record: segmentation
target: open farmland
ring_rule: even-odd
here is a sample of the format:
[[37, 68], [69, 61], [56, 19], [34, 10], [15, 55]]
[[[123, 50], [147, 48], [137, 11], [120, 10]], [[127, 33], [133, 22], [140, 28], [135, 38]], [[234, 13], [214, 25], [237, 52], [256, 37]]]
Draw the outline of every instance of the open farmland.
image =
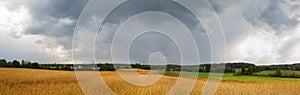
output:
[[[281, 70], [283, 76], [288, 76], [293, 74], [297, 77], [300, 77], [300, 71], [286, 70]], [[270, 74], [272, 74], [276, 72], [275, 70], [270, 70], [268, 71], [264, 71], [256, 73], [257, 75], [266, 76]]]
[[[8, 94], [11, 95], [29, 95], [27, 94], [39, 95], [43, 94], [44, 95], [82, 95], [83, 93], [80, 88], [76, 79], [75, 73], [71, 71], [57, 71], [43, 70], [27, 69], [5, 68], [0, 68], [0, 93], [4, 95]], [[300, 92], [300, 82], [296, 79], [288, 80], [284, 79], [275, 81], [269, 80], [268, 82], [264, 81], [256, 81], [254, 82], [241, 80], [237, 81], [236, 78], [230, 79], [231, 76], [225, 74], [225, 78], [220, 85], [216, 94], [219, 95], [250, 95], [248, 94], [257, 95], [259, 94], [264, 95], [298, 95]], [[117, 72], [111, 71], [104, 71], [100, 73], [108, 86], [116, 93], [120, 95], [148, 95], [146, 94], [159, 95], [166, 94], [175, 84], [178, 78], [169, 76], [163, 76], [159, 81], [152, 85], [143, 87], [134, 85], [122, 80], [120, 76], [118, 76]], [[192, 94], [200, 94], [205, 84], [207, 79], [204, 77], [199, 77], [196, 85], [193, 90]], [[148, 71], [140, 70], [134, 70], [142, 74], [146, 73]], [[254, 80], [261, 77], [252, 77]]]
[[[300, 82], [300, 78], [290, 78], [274, 77], [258, 76], [234, 76], [233, 73], [224, 73], [223, 76], [223, 81], [232, 81], [249, 82], [279, 82], [277, 81], [282, 82], [286, 81], [285, 82], [293, 81]], [[207, 78], [209, 75], [209, 73], [205, 72], [201, 72], [197, 73], [193, 72], [183, 72], [175, 71], [173, 72], [169, 72], [165, 73], [165, 75], [170, 76], [178, 76], [180, 73], [184, 75], [194, 76], [198, 76], [200, 78]], [[263, 74], [267, 74], [275, 72], [276, 71], [264, 71], [259, 73]], [[282, 72], [286, 72], [288, 71], [284, 71]]]

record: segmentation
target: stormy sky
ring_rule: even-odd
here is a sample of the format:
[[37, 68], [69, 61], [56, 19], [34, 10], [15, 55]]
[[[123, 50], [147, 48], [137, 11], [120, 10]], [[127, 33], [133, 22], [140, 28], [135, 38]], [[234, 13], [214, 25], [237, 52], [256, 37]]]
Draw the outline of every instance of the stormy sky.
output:
[[[224, 55], [223, 47], [218, 47], [219, 42], [209, 42], [206, 35], [220, 35], [219, 33], [215, 33], [208, 28], [204, 29], [201, 25], [196, 24], [195, 20], [191, 20], [185, 19], [193, 16], [186, 10], [175, 4], [156, 4], [152, 6], [142, 6], [143, 2], [136, 0], [129, 0], [133, 2], [127, 4], [134, 7], [128, 7], [124, 6], [117, 10], [101, 23], [96, 21], [105, 19], [95, 17], [87, 14], [82, 16], [90, 17], [92, 25], [82, 25], [85, 27], [99, 26], [103, 24], [99, 31], [92, 33], [98, 33], [95, 39], [82, 39], [75, 45], [73, 44], [75, 27], [79, 20], [81, 13], [89, 1], [87, 0], [0, 0], [0, 58], [11, 60], [15, 59], [19, 60], [26, 59], [24, 60], [38, 61], [44, 63], [68, 63], [72, 62], [72, 46], [75, 50], [86, 50], [84, 51], [78, 51], [76, 56], [83, 56], [87, 54], [95, 54], [95, 57], [98, 61], [107, 62], [111, 61], [112, 54], [116, 55], [114, 59], [119, 62], [123, 62], [130, 58], [130, 62], [149, 62], [148, 58], [157, 52], [161, 52], [169, 63], [178, 63], [183, 54], [179, 53], [184, 50], [187, 54], [185, 62], [194, 62], [195, 56], [191, 53], [195, 52], [193, 46], [187, 46], [197, 42], [198, 51], [201, 62], [209, 62], [212, 60], [209, 56]], [[209, 0], [212, 7], [216, 12], [218, 16], [226, 38], [226, 61], [230, 62], [235, 61], [241, 61], [252, 62], [258, 64], [271, 64], [300, 62], [300, 12], [300, 0]], [[208, 15], [206, 19], [202, 20], [202, 24], [211, 21], [211, 11], [206, 11], [203, 9], [199, 9], [200, 14]], [[143, 29], [155, 29], [153, 27], [158, 28], [165, 33], [152, 30], [142, 34]], [[114, 6], [110, 2], [114, 2], [109, 0], [106, 4], [96, 4], [99, 6]], [[199, 33], [193, 33], [180, 32], [185, 30], [199, 31]], [[144, 10], [153, 11], [140, 14], [134, 14], [140, 11], [146, 11]], [[189, 28], [187, 29], [179, 23], [180, 21]], [[196, 37], [195, 40], [189, 38], [189, 35]], [[192, 6], [203, 6], [200, 4], [191, 4]], [[216, 44], [214, 48], [211, 48], [210, 44]], [[101, 9], [94, 9], [100, 12], [101, 15]], [[172, 17], [164, 13], [170, 13]], [[213, 26], [216, 23], [209, 23]], [[115, 32], [119, 29], [123, 31]], [[77, 35], [84, 36], [84, 34], [78, 34]], [[161, 0], [152, 0], [155, 1], [163, 1]], [[193, 27], [198, 27], [194, 30]], [[182, 45], [178, 47], [181, 42]], [[112, 48], [109, 47], [113, 44]], [[88, 56], [93, 58], [94, 56]]]

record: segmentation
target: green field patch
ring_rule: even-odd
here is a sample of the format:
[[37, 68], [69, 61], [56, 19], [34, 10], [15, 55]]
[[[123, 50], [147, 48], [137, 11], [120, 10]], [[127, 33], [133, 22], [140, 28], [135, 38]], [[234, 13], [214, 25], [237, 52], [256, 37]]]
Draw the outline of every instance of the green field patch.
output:
[[[224, 73], [222, 79], [225, 81], [234, 81], [251, 82], [268, 82], [285, 81], [300, 81], [300, 78], [289, 78], [273, 77], [257, 76], [234, 76], [233, 73]], [[201, 78], [208, 78], [209, 74], [210, 73], [204, 72], [198, 72], [200, 73], [194, 72], [186, 72], [174, 71], [172, 72], [166, 72], [165, 75], [170, 76], [179, 76], [179, 74], [190, 76], [197, 76]], [[219, 75], [216, 73], [211, 73], [211, 75]], [[209, 76], [213, 78], [217, 76]], [[263, 72], [266, 73], [268, 72]]]
[[[295, 76], [299, 76], [300, 78], [300, 71], [286, 70], [281, 70], [283, 76], [288, 76], [292, 74], [295, 74]], [[262, 76], [268, 76], [269, 74], [273, 74], [277, 71], [273, 70], [269, 70], [271, 71], [262, 71], [254, 74]]]

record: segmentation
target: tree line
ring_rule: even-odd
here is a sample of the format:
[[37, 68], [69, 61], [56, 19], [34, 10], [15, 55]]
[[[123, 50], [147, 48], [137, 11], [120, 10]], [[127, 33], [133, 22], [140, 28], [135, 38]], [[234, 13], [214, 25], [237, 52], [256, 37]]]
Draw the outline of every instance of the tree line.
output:
[[169, 64], [164, 66], [162, 65], [153, 65], [136, 63], [132, 64], [112, 64], [108, 63], [86, 64], [79, 64], [75, 65], [71, 64], [40, 64], [37, 62], [32, 62], [24, 60], [23, 59], [20, 63], [18, 60], [8, 61], [4, 60], [6, 59], [0, 59], [0, 67], [17, 68], [30, 68], [39, 69], [60, 70], [66, 70], [70, 71], [77, 70], [89, 70], [110, 71], [114, 71], [117, 69], [128, 69], [135, 68], [149, 70], [153, 69], [157, 70], [176, 71], [200, 72], [218, 72], [233, 73], [238, 76], [245, 75], [252, 75], [250, 76], [256, 75], [257, 72], [266, 71], [276, 71], [272, 74], [268, 74], [267, 76], [278, 77], [296, 77], [296, 73], [292, 73], [287, 76], [282, 75], [282, 70], [289, 70], [300, 71], [300, 63], [293, 64], [287, 65], [280, 65], [258, 66], [254, 65], [256, 64], [240, 62], [234, 63], [225, 63], [213, 64], [214, 65], [222, 65], [225, 67], [223, 68], [216, 68], [215, 67], [213, 71], [211, 71], [212, 64], [208, 64], [194, 65], [183, 65]]
[[16, 60], [10, 61], [7, 62], [5, 59], [0, 59], [0, 67], [7, 67], [22, 68], [38, 68], [36, 69], [40, 68], [40, 66], [38, 62], [32, 62], [23, 60], [20, 62]]

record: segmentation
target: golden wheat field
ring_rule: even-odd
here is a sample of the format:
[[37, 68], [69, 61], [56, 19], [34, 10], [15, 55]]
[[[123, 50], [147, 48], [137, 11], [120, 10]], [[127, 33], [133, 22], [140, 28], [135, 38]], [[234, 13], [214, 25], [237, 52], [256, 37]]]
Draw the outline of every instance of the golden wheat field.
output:
[[[4, 68], [0, 68], [0, 95], [79, 95], [84, 94], [79, 85], [76, 78], [75, 72], [69, 71], [56, 71], [46, 70], [26, 69]], [[300, 82], [295, 81], [283, 82], [249, 82], [227, 81], [222, 81], [215, 95], [300, 95]], [[143, 87], [134, 85], [129, 83], [125, 81], [115, 72], [104, 71], [100, 73], [102, 77], [105, 81], [108, 86], [113, 91], [117, 94], [122, 95], [163, 95], [167, 93], [175, 84], [178, 79], [179, 78], [175, 77], [163, 76], [159, 81], [152, 85]], [[193, 90], [191, 94], [195, 95], [199, 95], [202, 91], [206, 82], [206, 78], [199, 78], [196, 85]], [[142, 70], [135, 70], [139, 73], [143, 74], [149, 72]]]

